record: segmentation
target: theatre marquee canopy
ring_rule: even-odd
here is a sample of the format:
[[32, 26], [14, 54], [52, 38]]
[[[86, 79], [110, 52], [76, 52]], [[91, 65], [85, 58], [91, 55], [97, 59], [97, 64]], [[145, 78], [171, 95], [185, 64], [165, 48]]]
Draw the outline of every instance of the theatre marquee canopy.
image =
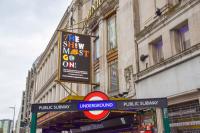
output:
[[162, 108], [166, 108], [167, 106], [167, 98], [152, 98], [150, 99], [141, 99], [125, 100], [113, 101], [115, 100], [97, 101], [72, 101], [64, 103], [50, 103], [36, 104], [32, 104], [32, 112], [45, 112], [60, 111], [64, 111], [68, 112], [73, 111], [95, 110], [129, 110], [140, 109], [156, 107]]

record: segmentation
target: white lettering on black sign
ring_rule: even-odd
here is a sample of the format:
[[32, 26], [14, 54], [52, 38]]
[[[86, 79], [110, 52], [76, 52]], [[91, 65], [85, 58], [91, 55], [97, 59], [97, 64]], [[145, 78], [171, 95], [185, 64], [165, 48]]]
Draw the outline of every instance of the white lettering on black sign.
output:
[[65, 109], [69, 109], [70, 107], [70, 105], [53, 105], [55, 106], [51, 105], [53, 106], [39, 106], [39, 110], [42, 110], [40, 111], [45, 110], [56, 110]]
[[118, 101], [117, 104], [117, 109], [122, 110], [129, 110], [139, 108], [146, 108], [155, 107], [166, 108], [167, 106], [167, 98], [154, 98], [150, 99], [137, 99], [122, 101]]
[[140, 102], [124, 102], [124, 106], [126, 107], [135, 106], [146, 106], [157, 105], [158, 103], [158, 101], [142, 101]]
[[71, 103], [72, 102], [68, 103], [51, 103], [37, 104], [33, 104], [32, 107], [32, 112], [43, 112], [58, 111], [74, 111], [78, 109], [76, 109], [77, 107], [77, 102]]
[[117, 101], [100, 101], [102, 102], [97, 101], [93, 101], [86, 103], [82, 101], [72, 101], [64, 103], [50, 103], [36, 104], [32, 104], [32, 112], [42, 112], [59, 111], [74, 111], [93, 110], [97, 110], [100, 108], [103, 110], [128, 110], [144, 108], [148, 108], [155, 107], [164, 108], [164, 114], [167, 113], [165, 108], [167, 107], [167, 98], [154, 98], [150, 99], [137, 99]]

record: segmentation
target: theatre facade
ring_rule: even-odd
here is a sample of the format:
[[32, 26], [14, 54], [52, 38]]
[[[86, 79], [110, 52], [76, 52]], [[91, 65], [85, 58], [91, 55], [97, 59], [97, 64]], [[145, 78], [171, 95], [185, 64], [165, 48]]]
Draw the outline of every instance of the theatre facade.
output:
[[[107, 94], [111, 100], [120, 100], [168, 97], [168, 109], [170, 121], [171, 132], [175, 133], [187, 131], [198, 132], [200, 124], [199, 108], [200, 90], [200, 78], [199, 74], [200, 62], [199, 63], [200, 55], [200, 40], [198, 36], [200, 33], [199, 27], [200, 21], [200, 5], [198, 0], [188, 0], [184, 1], [170, 0], [150, 0], [146, 1], [142, 0], [72, 0], [46, 48], [43, 53], [39, 56], [36, 67], [36, 73], [33, 92], [32, 93], [32, 103], [62, 103], [83, 100], [88, 93], [94, 91], [101, 91]], [[151, 125], [155, 132], [163, 132], [163, 111], [159, 108], [147, 108], [143, 109], [137, 109], [130, 111], [111, 111], [110, 115], [105, 120], [96, 122], [88, 119], [81, 112], [53, 112], [39, 113], [37, 117], [37, 132], [52, 133], [70, 132], [75, 133], [103, 132], [108, 133], [116, 132], [123, 133], [137, 133], [144, 130], [146, 126]], [[82, 82], [61, 81], [59, 77], [60, 61], [60, 31], [88, 35], [91, 39], [91, 48], [88, 54], [91, 57], [90, 62], [90, 81], [86, 84]], [[63, 55], [63, 60], [68, 59], [68, 57]]]

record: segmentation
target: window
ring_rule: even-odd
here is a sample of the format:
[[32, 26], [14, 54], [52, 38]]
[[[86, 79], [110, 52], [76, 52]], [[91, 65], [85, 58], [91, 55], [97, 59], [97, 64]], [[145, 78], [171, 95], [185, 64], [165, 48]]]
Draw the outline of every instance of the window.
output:
[[153, 59], [154, 64], [158, 63], [164, 59], [163, 52], [163, 44], [161, 36], [160, 38], [156, 39], [157, 40], [151, 43], [152, 45]]
[[71, 16], [70, 19], [70, 26], [73, 26], [73, 16]]
[[94, 54], [93, 52], [94, 58], [93, 56], [94, 60], [97, 60], [100, 56], [100, 49], [99, 36], [99, 30], [98, 29], [95, 31], [95, 35], [96, 37], [94, 41]]
[[182, 51], [189, 48], [190, 47], [190, 43], [189, 30], [188, 25], [183, 25], [185, 26], [180, 27], [177, 31], [179, 38], [179, 43], [180, 45], [179, 46], [181, 50]]
[[117, 40], [116, 25], [116, 16], [114, 15], [108, 19], [107, 25], [107, 29], [108, 35], [107, 34], [108, 40], [108, 50], [109, 50], [113, 49], [117, 47]]
[[117, 61], [112, 61], [114, 62], [110, 62], [108, 67], [109, 73], [109, 91], [114, 91], [119, 89], [119, 87], [117, 86], [119, 86], [118, 71], [118, 65]]
[[[100, 74], [99, 69], [95, 71], [94, 74], [94, 83], [95, 83], [99, 84], [100, 82]], [[95, 91], [100, 90], [100, 86], [99, 85], [95, 85], [97, 86], [93, 87], [94, 92]]]
[[171, 33], [175, 36], [173, 36], [175, 48], [175, 52], [178, 53], [179, 53], [191, 47], [189, 33], [189, 29], [188, 24], [184, 24], [184, 25], [179, 26], [173, 30], [171, 31], [174, 33]]

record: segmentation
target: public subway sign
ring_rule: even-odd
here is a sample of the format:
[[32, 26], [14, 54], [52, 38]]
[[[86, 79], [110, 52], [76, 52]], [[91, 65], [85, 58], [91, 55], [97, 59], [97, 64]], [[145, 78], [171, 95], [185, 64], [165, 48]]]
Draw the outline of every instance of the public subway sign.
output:
[[86, 83], [90, 83], [90, 67], [91, 47], [91, 41], [90, 36], [67, 32], [62, 31], [61, 34], [60, 50], [59, 65], [59, 78], [61, 81], [78, 82]]
[[167, 108], [168, 103], [167, 102], [167, 98], [157, 98], [141, 99], [121, 100], [113, 101], [115, 100], [109, 100], [109, 99], [104, 93], [96, 91], [89, 93], [84, 100], [85, 101], [72, 101], [64, 103], [46, 103], [36, 104], [32, 104], [32, 108], [31, 111], [34, 112], [49, 112], [64, 111], [68, 112], [73, 111], [82, 111], [88, 116], [90, 116], [95, 119], [101, 116], [102, 117], [101, 119], [105, 117], [109, 114], [110, 110], [134, 110], [148, 108], [152, 108], [156, 107], [161, 108]]
[[137, 99], [129, 100], [119, 101], [117, 104], [117, 108], [121, 110], [125, 110], [140, 109], [153, 107], [166, 108], [168, 104], [167, 102], [167, 98], [151, 98], [147, 99]]
[[52, 112], [63, 111], [77, 111], [77, 102], [69, 102], [67, 103], [50, 103], [36, 104], [32, 104], [32, 106], [31, 111], [34, 112], [50, 112], [54, 111]]
[[78, 109], [79, 111], [83, 111], [84, 115], [88, 118], [95, 121], [100, 121], [106, 118], [109, 114], [111, 109], [114, 109], [116, 106], [116, 102], [112, 101], [110, 101], [108, 96], [104, 93], [100, 91], [94, 91], [89, 93], [85, 96], [84, 101], [80, 102], [78, 105]]

